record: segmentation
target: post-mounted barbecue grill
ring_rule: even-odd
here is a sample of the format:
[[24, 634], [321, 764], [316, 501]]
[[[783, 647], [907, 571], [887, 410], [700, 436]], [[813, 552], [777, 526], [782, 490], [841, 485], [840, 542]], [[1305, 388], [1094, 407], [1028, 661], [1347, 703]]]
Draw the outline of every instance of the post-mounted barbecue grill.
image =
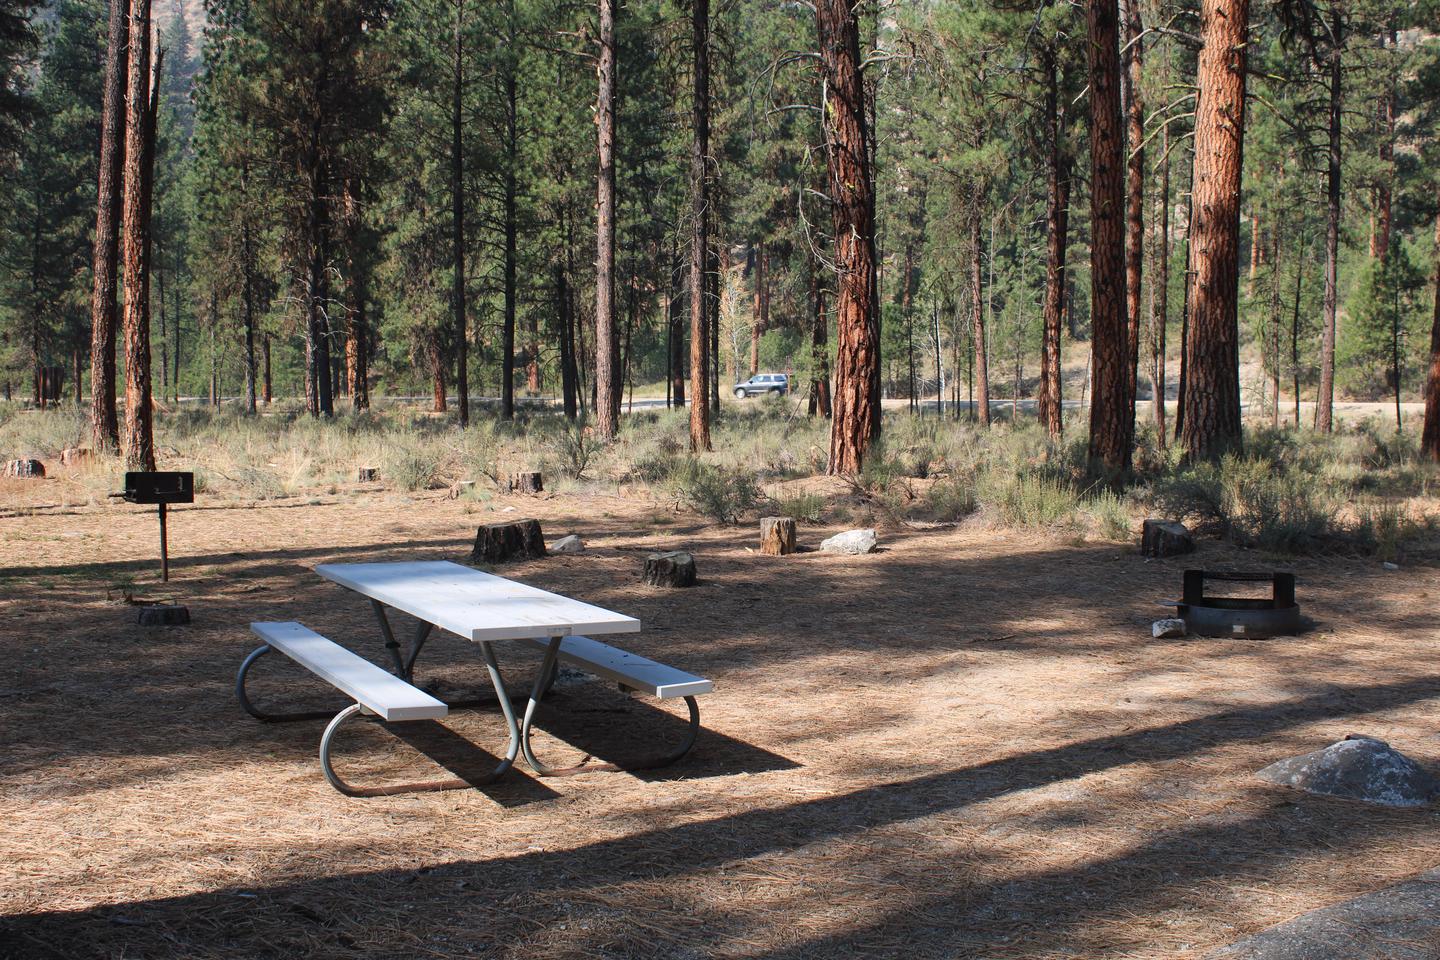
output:
[[157, 505], [160, 529], [162, 580], [168, 580], [167, 505], [194, 502], [194, 472], [164, 471], [133, 471], [125, 473], [125, 489], [121, 494], [112, 494], [131, 503]]

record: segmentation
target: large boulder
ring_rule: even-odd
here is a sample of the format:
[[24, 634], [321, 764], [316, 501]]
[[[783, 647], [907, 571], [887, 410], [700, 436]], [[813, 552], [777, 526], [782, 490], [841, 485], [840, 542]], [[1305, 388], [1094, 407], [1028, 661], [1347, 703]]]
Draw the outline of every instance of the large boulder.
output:
[[1351, 734], [1341, 741], [1309, 754], [1280, 761], [1259, 771], [1256, 775], [1259, 779], [1316, 794], [1350, 799], [1392, 807], [1414, 807], [1440, 800], [1440, 782], [1412, 760], [1378, 739], [1362, 735]]
[[857, 555], [875, 552], [878, 546], [878, 539], [875, 529], [858, 529], [842, 532], [821, 542], [820, 552], [850, 555]]

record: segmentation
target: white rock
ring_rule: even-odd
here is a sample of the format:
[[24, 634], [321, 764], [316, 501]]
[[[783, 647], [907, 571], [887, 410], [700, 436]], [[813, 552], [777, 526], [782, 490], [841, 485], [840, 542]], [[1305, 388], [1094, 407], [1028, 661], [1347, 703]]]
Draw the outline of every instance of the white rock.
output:
[[877, 537], [875, 529], [857, 529], [843, 532], [825, 540], [820, 545], [820, 552], [856, 555], [874, 552], [877, 548]]
[[1397, 564], [1390, 562], [1384, 562], [1382, 566], [1384, 570], [1391, 571], [1395, 571], [1399, 570], [1399, 566]]
[[1152, 637], [1158, 639], [1179, 638], [1187, 635], [1187, 625], [1183, 619], [1173, 618], [1156, 620], [1152, 625]]
[[585, 552], [585, 546], [579, 535], [568, 535], [556, 541], [548, 546], [548, 552], [558, 554], [577, 554]]

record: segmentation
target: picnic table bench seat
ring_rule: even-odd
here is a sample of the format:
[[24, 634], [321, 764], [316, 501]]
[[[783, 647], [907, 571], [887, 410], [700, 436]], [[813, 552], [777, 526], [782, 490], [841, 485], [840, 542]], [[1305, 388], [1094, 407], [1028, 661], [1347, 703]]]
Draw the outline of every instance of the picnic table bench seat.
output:
[[[331, 763], [331, 749], [336, 732], [342, 723], [356, 714], [369, 714], [387, 722], [443, 719], [450, 711], [445, 703], [298, 622], [253, 622], [250, 629], [265, 642], [246, 658], [237, 673], [236, 689], [241, 705], [247, 712], [261, 720], [306, 719], [329, 714], [270, 714], [257, 709], [247, 696], [245, 685], [247, 674], [257, 659], [273, 650], [283, 654], [349, 697], [354, 703], [334, 715], [321, 738], [319, 757], [324, 776], [337, 790], [348, 795], [369, 796], [388, 791], [354, 787], [338, 776]], [[453, 781], [432, 785], [437, 788], [452, 786]]]

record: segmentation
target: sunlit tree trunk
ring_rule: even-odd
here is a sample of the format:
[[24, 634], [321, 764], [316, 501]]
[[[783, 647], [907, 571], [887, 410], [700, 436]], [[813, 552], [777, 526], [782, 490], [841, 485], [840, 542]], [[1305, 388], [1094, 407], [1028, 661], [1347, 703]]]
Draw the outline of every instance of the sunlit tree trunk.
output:
[[1130, 469], [1133, 431], [1133, 359], [1130, 354], [1127, 315], [1125, 255], [1125, 135], [1121, 124], [1119, 39], [1120, 27], [1116, 0], [1087, 0], [1091, 122], [1091, 218], [1092, 356], [1089, 458], [1110, 473], [1123, 473]]
[[1056, 47], [1052, 44], [1045, 47], [1043, 52], [1046, 80], [1045, 103], [1047, 148], [1046, 265], [1039, 393], [1037, 401], [1039, 420], [1050, 438], [1059, 441], [1063, 432], [1061, 361], [1061, 336], [1063, 317], [1070, 183], [1072, 163], [1062, 129], [1063, 107], [1059, 95]]
[[819, 415], [828, 419], [832, 416], [828, 352], [828, 319], [826, 311], [825, 290], [817, 264], [812, 261], [810, 267], [810, 280], [813, 311], [811, 326], [812, 379], [810, 388], [809, 415]]
[[150, 231], [154, 156], [160, 73], [156, 62], [153, 92], [151, 83], [150, 0], [138, 0], [131, 6], [130, 35], [132, 39], [128, 70], [123, 225], [124, 304], [125, 380], [126, 405], [123, 444], [127, 466], [136, 470], [155, 470], [150, 351], [149, 285], [151, 242]]
[[597, 70], [598, 88], [596, 116], [598, 169], [597, 202], [597, 272], [596, 277], [595, 406], [596, 428], [601, 440], [613, 440], [618, 430], [619, 400], [619, 344], [614, 312], [616, 202], [614, 153], [615, 143], [616, 69], [615, 25], [616, 0], [599, 0], [599, 50]]
[[1328, 433], [1332, 428], [1338, 295], [1338, 269], [1341, 209], [1341, 160], [1342, 106], [1341, 32], [1343, 28], [1341, 12], [1337, 3], [1333, 12], [1331, 47], [1327, 66], [1329, 98], [1326, 191], [1326, 241], [1320, 376], [1316, 405], [1315, 428]]
[[1134, 412], [1138, 377], [1144, 234], [1144, 188], [1145, 174], [1143, 72], [1143, 30], [1139, 0], [1122, 0], [1124, 49], [1122, 87], [1126, 127], [1127, 164], [1126, 169], [1126, 239], [1125, 243], [1126, 305], [1128, 356], [1126, 368], [1129, 409], [1132, 422], [1130, 433], [1134, 435]]
[[1238, 366], [1239, 221], [1243, 144], [1249, 0], [1204, 0], [1202, 7], [1203, 44], [1198, 61], [1199, 94], [1196, 117], [1192, 223], [1193, 276], [1190, 291], [1190, 320], [1184, 422], [1181, 440], [1188, 458], [1211, 457], [1242, 443]]
[[1440, 213], [1437, 213], [1435, 227], [1435, 255], [1434, 300], [1430, 353], [1425, 394], [1425, 408], [1422, 441], [1422, 453], [1431, 460], [1440, 461]]
[[[465, 3], [456, 1], [451, 55], [450, 126], [450, 178], [452, 266], [452, 306], [455, 335], [458, 417], [461, 427], [469, 426], [468, 321], [466, 249], [467, 213], [465, 193], [465, 159], [463, 133], [463, 100], [466, 78], [463, 36]], [[508, 418], [511, 412], [507, 404], [510, 395], [505, 392], [502, 380], [502, 417]]]
[[856, 10], [848, 0], [818, 0], [815, 4], [822, 75], [827, 98], [823, 116], [829, 194], [831, 203], [837, 288], [835, 307], [837, 343], [829, 467], [831, 474], [848, 474], [860, 471], [870, 443], [878, 437], [880, 427], [879, 410], [880, 318], [876, 298], [876, 265], [874, 227], [874, 179], [870, 162], [865, 93], [860, 64], [859, 27]]
[[1152, 388], [1154, 397], [1153, 412], [1157, 443], [1162, 450], [1167, 444], [1166, 411], [1166, 372], [1170, 238], [1170, 168], [1168, 126], [1164, 126], [1161, 133], [1160, 179], [1154, 240], [1152, 244], [1154, 263], [1151, 272], [1150, 296], [1152, 341]]
[[975, 356], [975, 409], [979, 425], [989, 428], [991, 417], [988, 372], [988, 356], [985, 315], [983, 303], [982, 269], [983, 259], [982, 213], [977, 203], [970, 215], [969, 264], [971, 299], [971, 325]]
[[691, 218], [691, 239], [689, 259], [690, 362], [691, 366], [690, 448], [693, 453], [711, 450], [708, 370], [710, 361], [710, 335], [706, 295], [707, 287], [709, 195], [708, 175], [709, 131], [709, 0], [692, 0], [693, 107], [690, 180]]
[[93, 252], [91, 375], [91, 437], [95, 451], [116, 451], [120, 445], [115, 395], [117, 308], [116, 292], [124, 158], [125, 100], [128, 72], [129, 0], [110, 0], [108, 40], [105, 70], [96, 221]]

